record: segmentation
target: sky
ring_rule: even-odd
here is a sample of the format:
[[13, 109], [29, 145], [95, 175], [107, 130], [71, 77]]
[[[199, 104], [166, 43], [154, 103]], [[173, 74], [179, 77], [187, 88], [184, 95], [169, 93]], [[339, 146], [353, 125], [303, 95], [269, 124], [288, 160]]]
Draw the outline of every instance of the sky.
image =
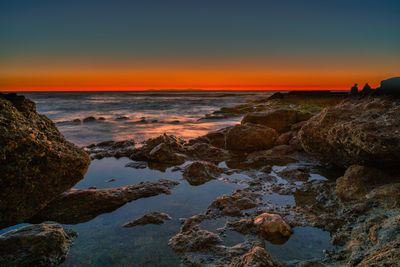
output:
[[218, 0], [186, 1], [84, 0], [34, 0], [1, 0], [0, 5], [0, 90], [135, 90], [158, 89], [234, 89], [238, 90], [281, 89], [347, 89], [356, 82], [362, 85], [367, 82], [373, 87], [377, 87], [380, 80], [400, 75], [400, 0], [335, 0], [301, 1], [295, 0], [257, 1]]

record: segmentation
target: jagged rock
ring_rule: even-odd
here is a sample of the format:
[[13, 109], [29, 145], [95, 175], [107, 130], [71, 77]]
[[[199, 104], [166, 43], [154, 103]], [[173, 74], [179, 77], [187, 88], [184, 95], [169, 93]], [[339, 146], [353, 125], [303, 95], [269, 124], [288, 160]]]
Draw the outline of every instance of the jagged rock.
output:
[[183, 177], [188, 181], [190, 185], [200, 185], [205, 183], [213, 179], [219, 178], [218, 177], [222, 171], [214, 164], [209, 162], [201, 161], [196, 161], [186, 166], [183, 173]]
[[353, 165], [348, 168], [343, 176], [337, 179], [336, 184], [336, 194], [343, 200], [353, 200], [365, 198], [366, 194], [376, 187], [383, 184], [385, 181], [389, 180], [388, 175], [377, 169], [357, 165]]
[[256, 207], [258, 204], [257, 200], [258, 194], [253, 193], [242, 190], [236, 190], [231, 196], [225, 195], [218, 197], [211, 203], [207, 209], [207, 214], [210, 215], [233, 216], [242, 216], [242, 210], [250, 209]]
[[84, 151], [66, 140], [58, 130], [53, 122], [44, 115], [39, 115], [36, 111], [35, 103], [22, 96], [18, 96], [14, 94], [0, 94], [0, 215], [0, 228], [2, 228], [22, 222], [32, 216], [60, 194], [71, 187], [82, 179], [90, 163], [90, 158]]
[[154, 224], [158, 224], [158, 225], [162, 224], [167, 220], [172, 220], [172, 219], [168, 214], [160, 212], [152, 212], [147, 214], [146, 214], [137, 219], [134, 220], [123, 225], [123, 227], [132, 227], [140, 225]]
[[100, 159], [106, 157], [114, 157], [118, 158], [122, 157], [126, 157], [130, 156], [134, 149], [135, 143], [135, 142], [132, 138], [131, 140], [117, 141], [104, 141], [100, 143], [96, 144], [92, 144], [87, 146], [84, 148], [91, 156], [92, 157], [96, 159]]
[[228, 151], [220, 148], [215, 147], [207, 143], [196, 143], [190, 146], [186, 146], [186, 149], [185, 154], [192, 158], [197, 159], [218, 162], [229, 159], [230, 155]]
[[290, 130], [291, 126], [296, 123], [310, 119], [313, 115], [312, 113], [308, 112], [294, 110], [282, 109], [274, 110], [264, 112], [258, 112], [250, 113], [246, 114], [242, 120], [241, 124], [250, 123], [259, 124], [275, 129], [279, 133], [283, 133]]
[[195, 231], [183, 232], [177, 234], [169, 240], [169, 244], [177, 253], [188, 252], [205, 251], [209, 250], [217, 244], [222, 242], [221, 238], [217, 234], [204, 230], [199, 230]]
[[250, 152], [257, 151], [270, 148], [274, 146], [278, 136], [277, 132], [274, 129], [260, 125], [252, 124], [240, 124], [236, 125], [228, 130], [226, 134], [226, 149], [231, 150], [237, 151]]
[[283, 265], [279, 263], [271, 257], [265, 249], [257, 246], [257, 247], [252, 248], [248, 253], [240, 257], [237, 257], [233, 259], [231, 264], [229, 264], [229, 267], [274, 267], [283, 266]]
[[400, 115], [400, 101], [381, 97], [369, 97], [360, 99], [348, 99], [336, 106], [325, 108], [323, 111], [312, 118], [303, 126], [299, 132], [299, 137], [301, 144], [305, 151], [324, 161], [330, 162], [343, 167], [347, 167], [351, 165], [356, 164], [367, 166], [388, 167], [398, 167], [400, 160]]
[[77, 233], [68, 229], [64, 229], [60, 224], [49, 222], [41, 224], [25, 226], [15, 230], [10, 231], [0, 235], [0, 266], [16, 266], [20, 267], [27, 266], [59, 266], [65, 259], [70, 247], [77, 235]]
[[232, 127], [228, 127], [218, 130], [219, 131], [210, 132], [204, 136], [203, 137], [212, 145], [219, 148], [225, 149], [225, 138], [226, 132]]
[[28, 221], [35, 223], [46, 221], [56, 221], [65, 224], [73, 224], [85, 222], [90, 220], [101, 214], [113, 211], [118, 208], [127, 203], [137, 199], [155, 196], [159, 194], [170, 194], [174, 186], [178, 185], [178, 182], [167, 180], [161, 180], [154, 182], [144, 182], [137, 184], [121, 187], [105, 189], [72, 189], [62, 194], [45, 208]]
[[284, 237], [288, 237], [292, 234], [292, 230], [290, 226], [283, 220], [281, 216], [277, 214], [263, 213], [259, 215], [254, 219], [254, 225], [256, 225], [259, 229], [261, 231], [268, 235], [280, 235]]
[[154, 161], [152, 162], [166, 163], [170, 163], [179, 165], [185, 162], [186, 157], [182, 154], [178, 153], [176, 153], [170, 149], [168, 145], [164, 143], [160, 143], [160, 144], [153, 148], [149, 153], [149, 160]]

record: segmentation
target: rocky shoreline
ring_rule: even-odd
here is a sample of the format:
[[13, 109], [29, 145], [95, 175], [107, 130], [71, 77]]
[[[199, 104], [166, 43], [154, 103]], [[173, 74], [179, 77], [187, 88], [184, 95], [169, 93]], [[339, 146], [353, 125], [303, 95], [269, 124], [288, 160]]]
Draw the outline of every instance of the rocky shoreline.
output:
[[[379, 95], [351, 96], [341, 93], [321, 93], [307, 94], [299, 93], [277, 93], [268, 98], [221, 110], [215, 113], [220, 117], [243, 116], [242, 123], [187, 141], [167, 134], [148, 140], [141, 146], [136, 146], [133, 140], [118, 142], [109, 141], [91, 145], [84, 148], [93, 160], [108, 157], [126, 157], [132, 160], [126, 167], [162, 170], [174, 167], [190, 185], [199, 186], [217, 178], [245, 186], [231, 194], [217, 197], [203, 213], [184, 219], [180, 232], [170, 239], [169, 244], [186, 266], [394, 266], [400, 259], [400, 178], [398, 171], [400, 160], [400, 97]], [[102, 213], [114, 210], [130, 201], [159, 194], [170, 194], [177, 182], [164, 180], [108, 189], [69, 189], [82, 178], [89, 164], [89, 158], [84, 151], [67, 142], [49, 119], [36, 113], [33, 102], [19, 96], [1, 95], [0, 125], [6, 133], [2, 138], [1, 165], [6, 167], [2, 185], [0, 210], [11, 214], [2, 217], [0, 225], [4, 227], [23, 222], [42, 223], [49, 220], [69, 224], [84, 222]], [[338, 248], [324, 253], [324, 257], [311, 260], [280, 263], [271, 257], [265, 247], [265, 240], [273, 244], [284, 244], [298, 226], [311, 226], [330, 232], [332, 244]], [[15, 215], [7, 208], [13, 199], [9, 189], [17, 167], [10, 164], [17, 153], [21, 160], [26, 154], [41, 155], [41, 160], [25, 159], [30, 171], [19, 175], [30, 179], [13, 184], [12, 188], [32, 184], [30, 189], [20, 189], [32, 200], [42, 202], [43, 206], [27, 207], [23, 201], [18, 201]], [[168, 215], [152, 212], [126, 225], [130, 227], [150, 223], [160, 224], [171, 219]], [[245, 241], [233, 246], [224, 245], [221, 238], [230, 230], [242, 234]], [[295, 205], [281, 205], [268, 201], [264, 197], [272, 194], [294, 197]], [[224, 219], [226, 224], [215, 233], [201, 228], [203, 221]], [[39, 174], [49, 180], [39, 187], [47, 192], [45, 202], [33, 185]], [[233, 173], [245, 173], [252, 179], [236, 180], [226, 176]], [[62, 257], [57, 255], [50, 265], [58, 265], [69, 250], [63, 244]], [[0, 250], [0, 260], [9, 259], [11, 251]], [[50, 161], [49, 172], [44, 174], [40, 165]], [[13, 233], [0, 235], [0, 243], [10, 238]], [[60, 181], [55, 181], [50, 177], [61, 177], [64, 187], [58, 188]], [[54, 161], [53, 150], [57, 151], [58, 161]], [[19, 150], [14, 150], [20, 144], [26, 144]], [[318, 175], [330, 178], [319, 180]], [[217, 119], [207, 115], [204, 119]]]

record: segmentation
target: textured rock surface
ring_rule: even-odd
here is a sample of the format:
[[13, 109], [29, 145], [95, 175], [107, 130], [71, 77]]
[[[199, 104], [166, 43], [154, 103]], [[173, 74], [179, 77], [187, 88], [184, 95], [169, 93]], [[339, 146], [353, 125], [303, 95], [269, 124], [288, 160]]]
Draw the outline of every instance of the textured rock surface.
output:
[[25, 226], [18, 229], [7, 232], [0, 236], [0, 266], [57, 266], [63, 262], [73, 241], [77, 235], [73, 230], [64, 230], [60, 224], [48, 222], [42, 224]]
[[19, 223], [32, 216], [60, 194], [71, 187], [84, 177], [90, 162], [90, 158], [84, 151], [66, 140], [57, 129], [54, 123], [46, 117], [38, 114], [34, 103], [22, 96], [0, 94], [0, 215], [0, 228]]
[[232, 262], [229, 266], [230, 267], [274, 267], [283, 266], [283, 265], [274, 260], [268, 253], [264, 248], [259, 247], [255, 247], [252, 249], [246, 254], [240, 257], [234, 258]]
[[263, 213], [262, 213], [254, 219], [254, 223], [260, 230], [261, 231], [267, 234], [274, 235], [281, 235], [285, 237], [289, 236], [292, 234], [292, 230], [290, 226], [283, 220], [281, 216], [277, 214]]
[[213, 179], [216, 179], [221, 172], [221, 170], [214, 164], [209, 162], [201, 161], [196, 161], [186, 166], [183, 173], [183, 177], [188, 181], [190, 185], [200, 185], [205, 183]]
[[152, 212], [147, 214], [146, 214], [137, 219], [134, 220], [123, 225], [123, 227], [132, 227], [140, 225], [155, 224], [163, 224], [166, 220], [170, 220], [172, 219], [168, 214], [160, 212]]
[[88, 221], [103, 213], [110, 212], [133, 200], [154, 196], [161, 194], [171, 194], [173, 187], [179, 184], [178, 182], [167, 180], [160, 180], [156, 182], [144, 182], [137, 184], [122, 187], [106, 189], [72, 189], [66, 192], [49, 204], [46, 208], [42, 210], [28, 221], [35, 223], [46, 221], [56, 221], [65, 224], [74, 224]]
[[251, 152], [270, 148], [274, 146], [278, 136], [277, 132], [274, 129], [260, 125], [252, 124], [240, 124], [236, 125], [227, 131], [226, 136], [226, 149], [231, 150], [247, 152]]
[[312, 118], [303, 126], [299, 132], [299, 137], [301, 144], [305, 151], [317, 157], [321, 160], [330, 162], [343, 167], [347, 167], [351, 165], [356, 164], [367, 166], [388, 167], [398, 167], [400, 160], [400, 101], [396, 99], [389, 99], [381, 97], [370, 98], [370, 96], [362, 99], [351, 99], [345, 100], [342, 104], [324, 109], [323, 111]]
[[307, 120], [313, 116], [313, 114], [309, 112], [305, 112], [301, 111], [284, 109], [273, 110], [265, 112], [258, 112], [250, 113], [246, 114], [242, 120], [242, 124], [249, 123], [259, 124], [275, 129], [278, 133], [282, 133], [290, 130], [291, 126], [296, 123]]

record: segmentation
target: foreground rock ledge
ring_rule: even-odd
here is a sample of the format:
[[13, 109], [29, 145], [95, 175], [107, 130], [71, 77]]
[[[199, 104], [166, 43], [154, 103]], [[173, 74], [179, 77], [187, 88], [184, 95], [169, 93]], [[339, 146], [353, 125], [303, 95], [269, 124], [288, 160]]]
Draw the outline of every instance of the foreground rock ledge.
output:
[[133, 200], [154, 196], [161, 194], [171, 194], [173, 187], [179, 184], [178, 182], [163, 179], [156, 182], [144, 182], [137, 184], [122, 187], [106, 189], [72, 189], [64, 193], [58, 198], [52, 202], [44, 209], [28, 221], [35, 223], [52, 220], [65, 224], [75, 224], [85, 222], [90, 220], [101, 214], [110, 212]]
[[7, 232], [0, 236], [0, 266], [57, 266], [63, 262], [73, 241], [77, 235], [74, 231], [68, 229], [64, 229], [60, 224], [49, 222], [37, 225], [31, 225]]
[[19, 223], [32, 216], [60, 194], [71, 187], [84, 177], [90, 162], [89, 156], [81, 149], [66, 140], [58, 130], [53, 122], [45, 116], [37, 113], [35, 103], [22, 96], [18, 96], [14, 94], [0, 94], [0, 215], [0, 229]]

